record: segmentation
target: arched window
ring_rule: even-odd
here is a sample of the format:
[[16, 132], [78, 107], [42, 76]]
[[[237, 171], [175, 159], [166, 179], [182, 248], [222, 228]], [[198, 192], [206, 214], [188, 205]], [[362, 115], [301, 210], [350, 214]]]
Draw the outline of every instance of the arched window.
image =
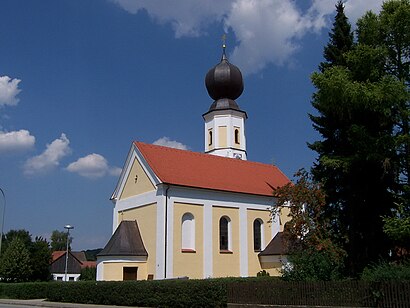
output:
[[235, 144], [240, 144], [239, 131], [239, 129], [235, 129], [234, 134]]
[[231, 250], [231, 244], [230, 233], [231, 235], [230, 228], [230, 220], [228, 217], [224, 216], [220, 218], [219, 225], [219, 236], [220, 246], [220, 250]]
[[213, 139], [212, 130], [209, 130], [209, 146], [211, 146], [213, 142]]
[[182, 216], [181, 229], [181, 233], [182, 237], [181, 242], [181, 249], [184, 250], [195, 250], [195, 221], [194, 216], [190, 213], [186, 213]]
[[253, 231], [254, 247], [254, 251], [260, 251], [262, 250], [263, 234], [263, 222], [259, 219], [255, 219], [253, 223]]

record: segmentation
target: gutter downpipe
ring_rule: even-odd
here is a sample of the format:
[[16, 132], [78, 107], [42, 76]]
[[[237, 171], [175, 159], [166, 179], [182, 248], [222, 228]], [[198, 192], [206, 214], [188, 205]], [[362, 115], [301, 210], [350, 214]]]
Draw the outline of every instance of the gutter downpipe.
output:
[[165, 249], [164, 254], [165, 258], [164, 267], [164, 279], [168, 278], [167, 277], [167, 246], [168, 225], [168, 221], [167, 217], [168, 213], [168, 191], [170, 187], [169, 185], [168, 185], [165, 191], [165, 238], [164, 247]]

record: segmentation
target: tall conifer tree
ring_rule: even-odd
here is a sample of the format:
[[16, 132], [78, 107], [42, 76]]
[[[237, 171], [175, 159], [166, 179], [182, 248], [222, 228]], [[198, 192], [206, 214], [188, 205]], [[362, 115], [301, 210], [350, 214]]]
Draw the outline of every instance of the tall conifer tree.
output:
[[351, 30], [351, 26], [344, 12], [344, 6], [343, 1], [339, 0], [336, 5], [336, 13], [335, 20], [333, 24], [333, 28], [329, 34], [329, 42], [324, 49], [324, 57], [327, 62], [323, 62], [318, 66], [323, 73], [323, 70], [331, 66], [337, 65], [346, 66], [346, 61], [344, 55], [347, 51], [351, 50], [353, 45], [353, 33]]
[[[383, 230], [382, 216], [387, 215], [394, 204], [394, 190], [396, 173], [394, 163], [397, 153], [393, 134], [396, 120], [392, 113], [407, 94], [402, 82], [385, 72], [385, 49], [370, 45], [364, 38], [354, 46], [347, 20], [343, 12], [343, 4], [339, 1], [336, 7], [338, 11], [329, 43], [324, 52], [325, 62], [320, 65], [320, 73], [312, 74], [312, 81], [317, 89], [313, 96], [312, 105], [317, 111], [317, 115], [310, 115], [314, 127], [322, 136], [322, 140], [310, 144], [310, 148], [318, 152], [318, 161], [312, 169], [315, 179], [321, 182], [326, 196], [326, 208], [324, 213], [333, 224], [329, 232], [338, 243], [346, 250], [348, 255], [346, 267], [349, 275], [358, 275], [368, 263], [388, 254], [388, 242]], [[364, 33], [359, 22], [359, 32]]]
[[[346, 126], [335, 111], [340, 102], [338, 101], [336, 93], [330, 94], [330, 100], [324, 101], [318, 96], [322, 93], [317, 92], [313, 96], [312, 106], [317, 110], [317, 115], [309, 115], [313, 123], [313, 127], [322, 135], [323, 140], [309, 145], [310, 148], [319, 154], [318, 162], [312, 170], [315, 180], [322, 183], [328, 205], [325, 210], [325, 214], [333, 223], [334, 229], [342, 229], [339, 218], [341, 206], [339, 194], [343, 185], [343, 180], [339, 176], [335, 177], [329, 170], [339, 169], [343, 168], [340, 161], [331, 160], [329, 154], [340, 157], [339, 153], [343, 152], [347, 148], [345, 142], [343, 134], [343, 126]], [[329, 41], [324, 50], [324, 62], [320, 63], [319, 68], [321, 73], [317, 76], [323, 76], [331, 67], [338, 66], [346, 67], [346, 53], [353, 48], [353, 34], [351, 31], [351, 26], [344, 12], [344, 5], [342, 1], [338, 1], [336, 5], [336, 14], [332, 29], [329, 35]], [[332, 233], [336, 241], [343, 242], [338, 236], [343, 237], [342, 233]]]
[[[386, 69], [388, 73], [394, 76], [406, 86], [410, 94], [410, 0], [396, 0], [390, 1], [384, 3], [379, 16], [379, 28], [381, 41], [387, 52]], [[401, 101], [396, 111], [397, 119], [395, 130], [396, 143], [398, 147], [399, 172], [398, 179], [398, 194], [399, 198], [398, 202], [402, 204], [407, 212], [410, 212], [410, 98]]]

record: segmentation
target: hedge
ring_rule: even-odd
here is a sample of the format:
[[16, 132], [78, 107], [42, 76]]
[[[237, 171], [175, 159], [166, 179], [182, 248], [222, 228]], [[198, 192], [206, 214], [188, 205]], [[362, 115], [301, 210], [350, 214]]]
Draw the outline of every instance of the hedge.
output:
[[105, 282], [88, 281], [72, 282], [5, 283], [0, 283], [0, 298], [29, 299], [45, 298], [51, 301], [90, 304], [155, 307], [226, 307], [227, 303], [248, 304], [295, 305], [332, 306], [360, 306], [409, 307], [410, 299], [410, 281], [392, 282], [341, 281], [333, 282], [285, 282], [273, 277], [259, 277], [255, 278], [227, 278], [196, 280], [167, 280], [145, 281]]
[[242, 280], [267, 279], [260, 276], [260, 278], [227, 278], [196, 280], [170, 280], [136, 281], [111, 282], [105, 281], [98, 282], [94, 281], [65, 282], [23, 283], [0, 283], [0, 297], [4, 298], [27, 299], [45, 298], [50, 301], [59, 302], [65, 302], [89, 304], [158, 307], [227, 307], [227, 285], [233, 282]]
[[15, 283], [6, 283], [2, 282], [4, 283], [0, 283], [0, 298], [23, 299], [36, 299], [47, 298], [48, 290], [52, 283], [50, 282], [37, 282]]

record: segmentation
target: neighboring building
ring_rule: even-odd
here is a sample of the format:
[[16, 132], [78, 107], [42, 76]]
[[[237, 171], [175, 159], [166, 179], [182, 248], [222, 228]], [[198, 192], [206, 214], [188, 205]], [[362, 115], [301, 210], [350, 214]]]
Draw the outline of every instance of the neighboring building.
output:
[[86, 257], [84, 252], [77, 252], [69, 251], [68, 255], [67, 270], [67, 279], [65, 275], [66, 257], [66, 251], [54, 251], [52, 254], [52, 260], [51, 264], [50, 271], [53, 276], [53, 280], [62, 281], [78, 281], [81, 273], [82, 269], [87, 267], [96, 268], [96, 261], [87, 261]]
[[246, 161], [245, 121], [248, 117], [235, 101], [243, 91], [242, 75], [238, 68], [228, 62], [224, 50], [221, 62], [207, 73], [206, 84], [209, 95], [215, 100], [208, 111], [203, 116], [205, 123], [205, 154], [175, 149], [138, 142], [133, 142], [117, 185], [111, 199], [115, 205], [113, 213], [113, 236], [97, 258], [97, 280], [162, 279], [182, 277], [199, 278], [237, 276], [255, 276], [263, 269], [273, 275], [279, 275], [283, 258], [271, 256], [284, 251], [272, 250], [263, 255], [288, 218], [289, 208], [283, 207], [280, 216], [271, 220], [271, 207], [276, 206], [273, 190], [290, 182], [276, 166]]
[[[289, 265], [288, 258], [288, 251], [282, 231], [276, 234], [263, 251], [258, 254], [261, 264], [280, 264], [284, 266]], [[281, 268], [277, 268], [278, 272]], [[275, 273], [280, 275], [280, 272]]]

